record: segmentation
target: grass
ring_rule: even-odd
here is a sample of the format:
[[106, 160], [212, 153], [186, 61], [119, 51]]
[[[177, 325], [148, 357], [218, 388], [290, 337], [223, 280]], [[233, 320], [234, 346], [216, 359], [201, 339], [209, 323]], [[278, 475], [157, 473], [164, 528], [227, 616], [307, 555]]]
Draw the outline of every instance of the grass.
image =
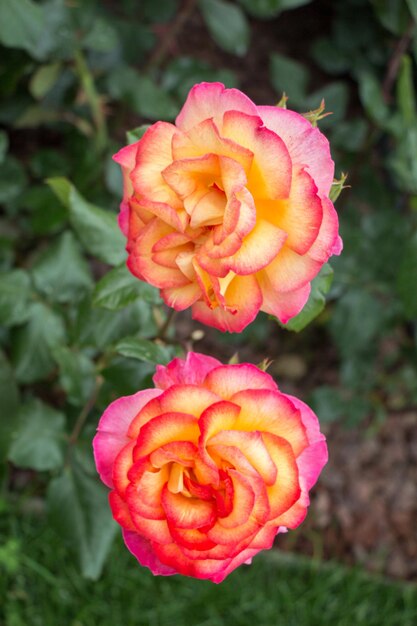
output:
[[0, 551], [0, 624], [6, 626], [322, 626], [414, 626], [417, 622], [417, 587], [391, 583], [331, 564], [322, 565], [303, 558], [289, 557], [274, 550], [258, 556], [251, 567], [243, 566], [220, 585], [179, 577], [155, 577], [137, 564], [119, 540], [115, 544], [102, 577], [95, 582], [82, 579], [68, 550], [44, 523], [26, 518], [13, 518], [12, 537], [4, 537]]

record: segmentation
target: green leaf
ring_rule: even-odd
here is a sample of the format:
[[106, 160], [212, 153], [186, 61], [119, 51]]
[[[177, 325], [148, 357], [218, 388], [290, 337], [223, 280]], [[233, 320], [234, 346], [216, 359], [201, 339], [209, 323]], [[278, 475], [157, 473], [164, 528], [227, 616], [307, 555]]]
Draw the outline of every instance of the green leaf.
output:
[[0, 204], [3, 204], [11, 202], [16, 199], [26, 186], [27, 182], [27, 178], [24, 169], [18, 160], [11, 156], [7, 156], [1, 165], [0, 172]]
[[417, 151], [417, 120], [413, 124], [409, 123], [405, 125], [401, 133], [398, 137], [398, 142], [394, 150], [388, 158], [388, 163], [394, 174], [394, 179], [396, 184], [400, 189], [417, 196], [417, 161], [416, 157]]
[[95, 364], [85, 354], [72, 350], [66, 346], [55, 346], [52, 350], [52, 354], [60, 369], [59, 376], [59, 381], [61, 386], [67, 394], [67, 399], [69, 403], [77, 406], [83, 406], [91, 396], [95, 385]]
[[413, 66], [411, 58], [407, 55], [403, 55], [401, 62], [397, 85], [397, 98], [398, 106], [406, 127], [411, 124], [416, 120], [416, 108], [415, 91], [413, 75]]
[[54, 363], [51, 353], [51, 347], [59, 344], [65, 340], [65, 329], [61, 317], [42, 303], [32, 303], [28, 309], [29, 321], [25, 326], [14, 331], [12, 347], [12, 361], [14, 365], [17, 380], [22, 383], [30, 383], [41, 380], [49, 374], [54, 368]]
[[0, 349], [0, 387], [1, 409], [3, 417], [0, 421], [0, 461], [4, 460], [7, 453], [11, 435], [16, 426], [16, 422], [20, 404], [19, 392], [12, 368], [4, 353]]
[[117, 310], [125, 307], [139, 298], [151, 304], [157, 305], [161, 303], [157, 289], [138, 279], [130, 273], [125, 265], [109, 271], [96, 285], [93, 295], [93, 304], [110, 310]]
[[7, 326], [19, 325], [28, 319], [29, 315], [28, 305], [31, 293], [31, 285], [29, 276], [27, 272], [18, 268], [7, 273], [0, 274], [0, 324]]
[[224, 50], [238, 56], [244, 56], [247, 52], [249, 46], [250, 36], [250, 28], [246, 17], [242, 10], [237, 5], [221, 0], [199, 0], [199, 6], [210, 33], [217, 44]]
[[412, 319], [417, 317], [417, 232], [406, 245], [400, 264], [397, 279], [397, 289], [407, 317]]
[[8, 136], [6, 132], [2, 130], [0, 130], [0, 163], [1, 165], [4, 161], [8, 150], [9, 144]]
[[[29, 166], [32, 174], [37, 178], [42, 180], [49, 177], [65, 176], [71, 168], [70, 160], [66, 152], [60, 151], [56, 149], [48, 148], [37, 149], [30, 159]], [[46, 190], [52, 195], [51, 189], [43, 185], [43, 188]]]
[[376, 345], [375, 339], [382, 330], [388, 317], [391, 313], [388, 308], [384, 308], [372, 292], [358, 287], [350, 289], [337, 301], [329, 321], [330, 329], [335, 342], [343, 358], [349, 359], [354, 356], [366, 354], [370, 356]]
[[86, 201], [71, 183], [65, 178], [58, 177], [46, 180], [48, 184], [60, 200], [69, 211], [70, 222], [87, 252], [111, 265], [119, 265], [125, 258], [125, 240], [118, 227], [116, 215], [100, 208]]
[[390, 116], [390, 112], [388, 107], [384, 100], [382, 92], [382, 88], [376, 77], [370, 71], [363, 71], [358, 74], [359, 88], [359, 94], [363, 106], [370, 119], [379, 125], [385, 127], [389, 120]]
[[378, 18], [385, 28], [386, 28], [391, 32], [397, 35], [403, 34], [407, 28], [410, 21], [410, 14], [407, 8], [407, 3], [410, 7], [409, 3], [402, 0], [371, 0]]
[[123, 356], [137, 359], [141, 361], [158, 364], [166, 364], [169, 360], [169, 355], [166, 349], [159, 345], [151, 341], [134, 337], [126, 337], [117, 343], [115, 347], [115, 351]]
[[276, 16], [284, 10], [297, 8], [309, 4], [313, 0], [238, 0], [250, 14], [262, 19], [267, 19]]
[[95, 580], [99, 577], [118, 527], [112, 518], [108, 504], [108, 490], [102, 485], [97, 476], [91, 476], [79, 462], [74, 461], [71, 468], [66, 468], [61, 476], [57, 477], [50, 483], [47, 496], [50, 523], [62, 539], [68, 543], [77, 554], [82, 575], [87, 578]]
[[50, 235], [62, 229], [62, 228], [68, 220], [68, 212], [59, 202], [51, 189], [44, 185], [31, 185], [22, 195], [19, 201], [20, 205], [30, 212], [29, 219], [32, 232], [36, 235]]
[[134, 394], [141, 388], [145, 388], [149, 386], [144, 381], [147, 377], [151, 377], [154, 372], [154, 364], [143, 362], [139, 362], [137, 359], [127, 358], [117, 355], [112, 358], [107, 367], [100, 371], [105, 381], [100, 390], [100, 401], [106, 406], [116, 397]]
[[7, 47], [17, 48], [26, 50], [32, 56], [37, 59], [43, 58], [39, 45], [44, 31], [44, 16], [42, 7], [31, 0], [0, 0], [0, 42]]
[[33, 266], [32, 271], [34, 282], [38, 290], [46, 295], [52, 302], [71, 302], [80, 300], [92, 288], [93, 282], [88, 264], [81, 253], [79, 244], [72, 233], [67, 230], [42, 253]]
[[346, 411], [346, 403], [342, 398], [338, 389], [334, 387], [326, 385], [323, 385], [314, 390], [310, 399], [311, 405], [313, 409], [322, 423], [329, 423], [341, 419]]
[[55, 62], [40, 67], [32, 76], [29, 85], [29, 90], [32, 96], [37, 100], [43, 99], [53, 86], [59, 77], [61, 70], [61, 63]]
[[18, 428], [9, 451], [8, 459], [18, 466], [30, 468], [39, 471], [53, 470], [63, 466], [63, 451], [65, 418], [63, 414], [38, 400], [34, 400], [22, 407], [21, 415]]
[[137, 127], [131, 130], [126, 132], [126, 136], [128, 144], [132, 144], [135, 143], [141, 139], [145, 133], [150, 127], [150, 124], [144, 124], [142, 125]]
[[306, 98], [306, 92], [309, 76], [307, 69], [301, 63], [277, 53], [272, 53], [270, 57], [270, 79], [274, 88], [280, 96], [284, 91], [289, 99], [289, 103], [298, 106], [305, 106], [304, 102]]
[[320, 127], [324, 128], [330, 125], [334, 125], [345, 117], [349, 96], [349, 90], [347, 84], [341, 81], [334, 81], [317, 90], [308, 96], [305, 106], [314, 109], [319, 106], [322, 100], [324, 100], [326, 112], [331, 112], [331, 115], [320, 120]]
[[323, 311], [326, 301], [325, 297], [331, 286], [333, 278], [333, 270], [329, 264], [325, 264], [322, 268], [320, 272], [312, 282], [311, 285], [311, 291], [309, 299], [301, 312], [284, 325], [284, 328], [292, 331], [299, 332], [303, 329]]
[[369, 125], [363, 117], [353, 118], [351, 117], [347, 120], [343, 120], [332, 127], [332, 145], [339, 148], [344, 151], [349, 152], [357, 152], [361, 151], [363, 145], [369, 128]]
[[204, 61], [192, 57], [182, 56], [174, 58], [164, 69], [161, 84], [167, 90], [174, 93], [179, 102], [184, 102], [191, 88], [197, 83], [202, 81], [209, 82], [220, 82], [230, 89], [238, 86], [238, 80], [236, 74], [231, 70], [224, 68], [215, 68]]
[[83, 41], [83, 46], [87, 48], [98, 52], [105, 53], [111, 52], [118, 47], [119, 43], [117, 32], [109, 22], [102, 17], [99, 16], [94, 20], [92, 28]]
[[315, 63], [328, 74], [334, 74], [338, 75], [349, 72], [350, 64], [351, 61], [345, 50], [338, 46], [337, 42], [332, 39], [325, 37], [320, 37], [314, 41], [311, 50], [311, 54]]
[[157, 330], [151, 307], [141, 300], [137, 300], [124, 308], [114, 311], [93, 307], [90, 300], [86, 299], [79, 308], [73, 330], [73, 342], [84, 347], [95, 347], [101, 349], [105, 349], [111, 344], [118, 341], [124, 337], [138, 333], [143, 337], [153, 337]]
[[169, 94], [155, 83], [149, 76], [141, 75], [136, 69], [126, 66], [121, 66], [109, 74], [107, 78], [107, 88], [112, 98], [124, 101], [133, 111], [142, 116], [151, 120], [172, 119], [176, 116], [178, 109], [177, 105]]
[[408, 7], [409, 10], [411, 14], [415, 21], [417, 21], [417, 0], [406, 0]]

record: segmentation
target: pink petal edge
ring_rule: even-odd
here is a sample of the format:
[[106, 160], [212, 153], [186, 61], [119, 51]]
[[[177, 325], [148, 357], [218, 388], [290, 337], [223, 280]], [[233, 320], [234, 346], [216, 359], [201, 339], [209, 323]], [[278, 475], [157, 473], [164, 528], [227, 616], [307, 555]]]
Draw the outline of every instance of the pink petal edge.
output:
[[158, 396], [163, 392], [159, 389], [147, 389], [140, 391], [133, 395], [121, 397], [110, 404], [101, 417], [99, 423], [96, 434], [93, 440], [93, 448], [96, 467], [102, 481], [109, 487], [113, 488], [112, 472], [113, 464], [116, 457], [120, 451], [129, 441], [126, 433], [132, 420], [143, 407], [152, 399]]
[[166, 390], [173, 385], [180, 384], [192, 384], [199, 385], [203, 383], [208, 373], [213, 369], [222, 365], [221, 362], [214, 358], [200, 353], [188, 352], [185, 359], [177, 358], [173, 359], [167, 366], [157, 365], [155, 374], [153, 377], [154, 384], [160, 389]]

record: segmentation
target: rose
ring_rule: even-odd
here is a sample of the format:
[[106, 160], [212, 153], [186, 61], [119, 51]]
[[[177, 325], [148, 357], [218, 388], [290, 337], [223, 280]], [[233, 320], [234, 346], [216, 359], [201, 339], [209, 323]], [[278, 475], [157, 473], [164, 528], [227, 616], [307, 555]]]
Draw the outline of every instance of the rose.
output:
[[277, 317], [284, 323], [301, 311], [310, 294], [310, 283], [330, 256], [341, 252], [337, 215], [329, 198], [334, 170], [327, 139], [302, 116], [294, 112], [273, 106], [257, 106], [237, 89], [226, 89], [220, 83], [201, 83], [192, 89], [174, 125], [162, 121], [152, 125], [138, 142], [122, 149], [114, 158], [121, 165], [124, 177], [124, 192], [119, 221], [122, 231], [127, 237], [128, 266], [133, 274], [159, 288], [165, 303], [179, 311], [192, 306], [193, 318], [224, 331], [239, 332], [252, 321], [260, 310]]
[[93, 444], [97, 469], [104, 483], [112, 489], [109, 498], [114, 519], [122, 526], [124, 541], [137, 560], [157, 575], [179, 574], [220, 582], [240, 564], [249, 562], [260, 550], [270, 548], [277, 533], [298, 526], [305, 517], [309, 501], [309, 493], [327, 459], [327, 447], [314, 413], [302, 401], [280, 392], [270, 375], [249, 364], [223, 365], [216, 359], [190, 352], [185, 360], [176, 358], [166, 367], [158, 366], [154, 379], [157, 388], [140, 391], [134, 395], [118, 399], [109, 406], [101, 418]]

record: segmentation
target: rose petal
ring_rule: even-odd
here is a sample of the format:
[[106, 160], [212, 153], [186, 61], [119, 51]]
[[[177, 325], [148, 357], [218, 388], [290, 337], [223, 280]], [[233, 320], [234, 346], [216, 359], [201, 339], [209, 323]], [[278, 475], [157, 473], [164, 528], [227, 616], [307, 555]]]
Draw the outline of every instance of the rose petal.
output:
[[233, 278], [226, 290], [224, 296], [227, 308], [224, 308], [219, 306], [213, 309], [209, 308], [206, 303], [198, 301], [192, 306], [192, 315], [194, 319], [212, 326], [222, 331], [237, 332], [241, 332], [256, 316], [262, 303], [262, 295], [258, 284], [254, 276], [251, 275], [247, 276], [237, 276]]
[[295, 166], [305, 167], [317, 186], [321, 197], [328, 196], [333, 180], [334, 172], [334, 164], [330, 154], [329, 142], [317, 127], [312, 127], [311, 123], [303, 116], [293, 111], [273, 106], [258, 106], [257, 111], [267, 128], [276, 133], [284, 142], [289, 152], [292, 161]]
[[284, 142], [279, 135], [263, 125], [262, 120], [257, 116], [252, 116], [233, 110], [225, 111], [222, 131], [223, 135], [250, 150], [254, 155], [253, 162], [248, 181], [248, 188], [254, 197], [259, 198], [278, 199], [287, 198], [290, 192], [292, 173], [292, 164], [289, 152]]
[[139, 411], [152, 399], [160, 395], [162, 390], [156, 389], [142, 390], [131, 396], [121, 397], [110, 404], [105, 411], [100, 419], [96, 435], [93, 440], [93, 448], [96, 467], [102, 481], [109, 487], [113, 487], [112, 474], [112, 467], [115, 459], [120, 451], [129, 441], [127, 433], [130, 424]]
[[252, 115], [257, 115], [257, 108], [250, 99], [237, 89], [225, 89], [224, 85], [220, 83], [203, 83], [194, 86], [189, 93], [186, 101], [175, 122], [176, 126], [181, 130], [186, 131], [203, 121], [212, 118], [218, 129], [221, 131], [223, 120], [223, 115], [226, 111], [233, 110], [240, 111]]
[[202, 384], [209, 372], [213, 369], [221, 365], [220, 361], [212, 357], [202, 354], [192, 352], [188, 352], [185, 359], [177, 358], [173, 359], [167, 366], [157, 365], [155, 374], [153, 378], [154, 384], [161, 389], [166, 389], [175, 384], [189, 384], [198, 385]]
[[277, 385], [269, 374], [250, 364], [244, 363], [245, 364], [223, 365], [212, 369], [207, 375], [204, 384], [210, 390], [223, 398], [223, 399], [228, 400], [240, 391], [250, 389], [265, 389], [275, 391], [278, 389]]

